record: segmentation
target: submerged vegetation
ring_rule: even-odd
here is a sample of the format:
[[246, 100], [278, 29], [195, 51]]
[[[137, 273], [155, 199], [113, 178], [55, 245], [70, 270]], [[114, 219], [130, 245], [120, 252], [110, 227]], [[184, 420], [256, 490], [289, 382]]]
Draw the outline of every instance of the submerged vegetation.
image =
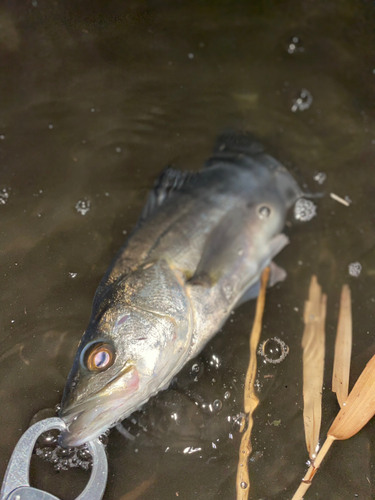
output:
[[[339, 404], [341, 408], [327, 433], [327, 438], [311, 464], [292, 500], [302, 500], [304, 494], [310, 486], [314, 476], [331, 446], [335, 440], [346, 440], [358, 433], [369, 421], [375, 415], [375, 356], [372, 357], [359, 377], [352, 390], [348, 395], [351, 350], [352, 346], [352, 332], [351, 299], [350, 289], [348, 285], [344, 285], [342, 290], [341, 297], [339, 318], [336, 339], [332, 386], [332, 390], [336, 393]], [[306, 435], [311, 434], [305, 424]], [[312, 282], [317, 279], [313, 277]], [[304, 381], [304, 392], [305, 390], [305, 379]]]
[[[332, 391], [336, 393], [337, 400], [341, 408], [328, 431], [326, 439], [320, 448], [319, 439], [322, 415], [322, 397], [325, 351], [325, 325], [327, 296], [323, 293], [316, 276], [312, 276], [309, 291], [309, 297], [305, 304], [304, 315], [305, 326], [302, 339], [303, 359], [303, 394], [304, 406], [303, 415], [306, 445], [310, 460], [310, 466], [291, 500], [302, 500], [322, 462], [334, 441], [349, 439], [360, 431], [375, 414], [375, 354], [370, 360], [349, 394], [349, 385], [350, 362], [352, 347], [352, 328], [351, 293], [348, 285], [344, 285], [341, 293], [340, 308], [335, 347], [332, 383]], [[245, 382], [244, 407], [248, 418], [248, 426], [241, 440], [239, 461], [237, 473], [237, 500], [248, 500], [250, 489], [250, 483], [247, 461], [252, 451], [251, 434], [253, 423], [253, 413], [259, 403], [254, 388], [254, 383], [257, 369], [256, 350], [260, 339], [262, 320], [265, 303], [265, 295], [269, 272], [268, 267], [262, 275], [261, 288], [256, 307], [256, 312], [250, 339], [250, 359]]]

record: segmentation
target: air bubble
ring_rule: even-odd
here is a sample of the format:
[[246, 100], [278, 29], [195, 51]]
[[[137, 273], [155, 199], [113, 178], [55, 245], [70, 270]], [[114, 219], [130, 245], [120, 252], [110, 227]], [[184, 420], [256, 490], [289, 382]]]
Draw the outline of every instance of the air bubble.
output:
[[226, 400], [228, 400], [230, 398], [231, 394], [228, 390], [226, 393], [225, 391], [224, 398]]
[[295, 204], [294, 209], [294, 215], [295, 219], [305, 222], [310, 220], [316, 216], [317, 207], [312, 201], [304, 198], [299, 198]]
[[359, 277], [360, 273], [361, 274], [362, 269], [362, 265], [359, 262], [349, 263], [348, 270], [349, 274], [354, 277]]
[[219, 368], [221, 364], [221, 361], [219, 357], [215, 354], [214, 354], [211, 356], [210, 365], [216, 367], [214, 368]]
[[312, 94], [307, 90], [306, 89], [302, 89], [299, 93], [297, 97], [293, 100], [293, 104], [291, 108], [292, 112], [308, 110], [311, 107], [313, 100]]
[[246, 489], [248, 487], [247, 483], [243, 481], [243, 482], [240, 483], [240, 485], [242, 489]]
[[297, 36], [293, 36], [289, 41], [288, 45], [287, 50], [289, 54], [301, 53], [305, 50], [302, 43], [301, 39]]
[[75, 452], [74, 448], [67, 448], [67, 449], [60, 447], [58, 447], [56, 451], [56, 456], [62, 459], [71, 458], [74, 456]]
[[325, 181], [327, 177], [327, 175], [323, 172], [319, 172], [315, 174], [313, 178], [319, 185], [322, 185]]
[[29, 426], [31, 426], [38, 422], [47, 418], [55, 417], [56, 416], [56, 412], [54, 409], [50, 408], [45, 408], [43, 409], [38, 411], [32, 418], [29, 423]]
[[59, 432], [56, 430], [52, 430], [44, 433], [39, 436], [38, 441], [38, 446], [43, 447], [47, 446], [56, 445], [57, 444]]
[[220, 399], [216, 399], [213, 403], [213, 407], [215, 411], [220, 411], [222, 409], [223, 405], [222, 401]]
[[0, 205], [5, 205], [7, 202], [9, 198], [9, 193], [7, 189], [6, 188], [2, 188], [4, 189], [0, 190]]
[[198, 373], [200, 371], [200, 367], [198, 363], [196, 363], [192, 365], [191, 370], [194, 373]]
[[265, 358], [265, 362], [271, 363], [273, 364], [277, 364], [281, 362], [285, 359], [289, 352], [289, 347], [282, 340], [277, 337], [273, 337], [263, 342], [259, 347], [258, 353]]
[[242, 433], [245, 427], [246, 421], [246, 416], [243, 412], [239, 413], [231, 420], [233, 420], [233, 424], [234, 430], [238, 431], [241, 433]]
[[76, 211], [82, 215], [86, 215], [86, 213], [90, 210], [91, 202], [86, 198], [82, 200], [80, 200], [75, 204]]
[[104, 446], [108, 445], [109, 439], [109, 435], [110, 431], [109, 430], [99, 436], [99, 440], [101, 441]]
[[86, 461], [90, 459], [91, 457], [91, 455], [88, 449], [86, 448], [81, 448], [80, 450], [79, 448], [77, 455], [79, 459]]

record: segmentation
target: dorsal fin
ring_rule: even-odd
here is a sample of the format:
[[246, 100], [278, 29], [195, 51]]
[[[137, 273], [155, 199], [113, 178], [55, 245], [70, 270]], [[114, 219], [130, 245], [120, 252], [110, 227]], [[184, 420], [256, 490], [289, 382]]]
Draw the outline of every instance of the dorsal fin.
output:
[[189, 172], [182, 172], [168, 165], [162, 172], [156, 180], [153, 188], [149, 194], [145, 205], [138, 220], [136, 228], [138, 227], [159, 207], [170, 197], [172, 193], [178, 191], [196, 174]]
[[[155, 181], [153, 189], [149, 193], [147, 200], [138, 220], [130, 235], [130, 238], [142, 225], [173, 193], [177, 192], [188, 182], [200, 173], [182, 172], [169, 166], [167, 166]], [[105, 303], [104, 298], [104, 294], [109, 293], [109, 298], [111, 292], [109, 290], [110, 286], [118, 280], [123, 274], [122, 263], [119, 267], [120, 270], [114, 270], [116, 263], [116, 259], [108, 270], [106, 274], [101, 281], [98, 287], [94, 298], [93, 311], [101, 308], [101, 302]], [[127, 242], [119, 252], [123, 252]]]
[[244, 156], [251, 157], [264, 153], [264, 148], [251, 133], [245, 132], [240, 133], [232, 129], [228, 129], [218, 136], [213, 151], [211, 158], [207, 161], [205, 166], [208, 167], [221, 161], [235, 161]]

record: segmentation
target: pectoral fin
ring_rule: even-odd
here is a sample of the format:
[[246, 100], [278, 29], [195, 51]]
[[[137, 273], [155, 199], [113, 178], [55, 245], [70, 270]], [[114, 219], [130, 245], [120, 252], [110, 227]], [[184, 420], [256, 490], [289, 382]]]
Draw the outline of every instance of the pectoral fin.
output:
[[[222, 248], [226, 241], [219, 238], [220, 243], [211, 262], [207, 256], [199, 265], [199, 272], [186, 286], [194, 312], [194, 333], [190, 352], [190, 356], [194, 357], [221, 326], [227, 318], [233, 308], [258, 294], [258, 283], [263, 269], [270, 264], [274, 256], [279, 253], [290, 240], [283, 234], [279, 234], [272, 239], [257, 256], [245, 251], [242, 256], [230, 254], [230, 248]], [[285, 278], [286, 272], [272, 263], [271, 278], [271, 285]], [[227, 237], [232, 232], [230, 227], [226, 231]]]
[[[254, 279], [258, 278], [262, 270], [271, 263], [272, 259], [290, 242], [285, 234], [277, 234], [272, 240], [256, 253], [251, 252], [252, 246], [246, 233], [246, 214], [240, 209], [235, 209], [227, 214], [211, 235], [204, 249], [201, 259], [191, 280], [191, 284], [197, 283], [207, 287], [216, 285], [219, 281], [227, 278], [231, 280], [230, 275], [237, 276], [238, 288], [254, 285]], [[281, 270], [273, 274], [278, 277], [277, 281], [281, 281], [281, 275], [285, 277]]]
[[228, 271], [238, 259], [245, 244], [243, 236], [243, 232], [245, 223], [245, 214], [242, 208], [232, 210], [223, 218], [218, 226], [212, 232], [207, 242], [203, 251], [202, 256], [191, 282], [213, 287]]
[[[279, 282], [284, 281], [287, 275], [286, 271], [273, 262], [271, 262], [270, 267], [270, 275], [268, 285], [268, 287], [272, 287], [274, 285]], [[250, 286], [242, 296], [237, 303], [235, 307], [237, 308], [246, 302], [254, 299], [258, 296], [260, 289], [260, 281], [258, 280], [255, 284]]]

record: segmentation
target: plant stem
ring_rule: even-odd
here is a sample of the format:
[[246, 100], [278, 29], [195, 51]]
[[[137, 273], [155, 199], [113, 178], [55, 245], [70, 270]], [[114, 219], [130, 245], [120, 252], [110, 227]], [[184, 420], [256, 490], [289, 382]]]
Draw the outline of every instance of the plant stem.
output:
[[316, 473], [321, 463], [331, 446], [335, 440], [334, 436], [328, 435], [323, 445], [315, 459], [313, 464], [309, 468], [304, 477], [299, 487], [292, 498], [292, 500], [302, 500], [304, 495], [309, 488], [311, 484], [312, 480]]
[[257, 368], [257, 364], [256, 353], [261, 333], [262, 320], [265, 304], [265, 298], [270, 269], [267, 267], [263, 272], [261, 279], [261, 286], [256, 306], [256, 311], [250, 338], [250, 356], [248, 368], [246, 376], [244, 392], [244, 405], [245, 411], [248, 415], [248, 426], [245, 433], [242, 437], [239, 454], [239, 459], [236, 484], [237, 488], [237, 500], [247, 500], [249, 495], [250, 487], [250, 482], [248, 470], [248, 458], [252, 451], [251, 438], [251, 433], [253, 425], [253, 413], [259, 402], [259, 400], [254, 389], [254, 385]]

